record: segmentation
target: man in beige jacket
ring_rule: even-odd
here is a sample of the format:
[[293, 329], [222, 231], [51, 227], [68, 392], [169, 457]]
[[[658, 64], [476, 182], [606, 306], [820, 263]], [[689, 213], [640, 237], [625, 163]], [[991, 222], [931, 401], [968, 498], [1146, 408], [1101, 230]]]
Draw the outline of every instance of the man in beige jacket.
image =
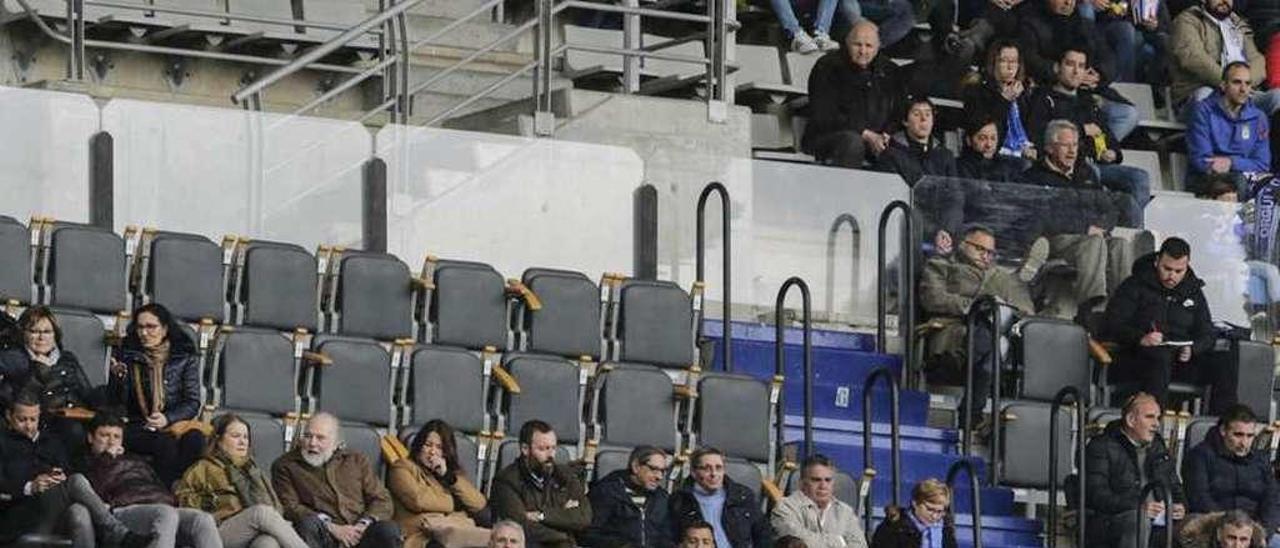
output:
[[1280, 109], [1280, 90], [1261, 90], [1260, 86], [1265, 78], [1265, 58], [1255, 44], [1254, 33], [1249, 24], [1240, 14], [1234, 12], [1233, 0], [1202, 0], [1200, 5], [1193, 6], [1183, 11], [1173, 20], [1169, 44], [1172, 59], [1170, 64], [1171, 92], [1175, 105], [1181, 105], [1185, 120], [1190, 115], [1191, 105], [1209, 96], [1221, 82], [1225, 66], [1234, 61], [1247, 62], [1254, 70], [1252, 77], [1253, 91], [1251, 98], [1256, 107], [1271, 115]]
[[859, 518], [850, 505], [834, 497], [834, 485], [836, 469], [831, 460], [819, 453], [805, 459], [802, 466], [800, 490], [784, 498], [774, 509], [771, 516], [771, 523], [776, 537], [793, 536], [803, 540], [807, 548], [867, 548], [867, 541]]

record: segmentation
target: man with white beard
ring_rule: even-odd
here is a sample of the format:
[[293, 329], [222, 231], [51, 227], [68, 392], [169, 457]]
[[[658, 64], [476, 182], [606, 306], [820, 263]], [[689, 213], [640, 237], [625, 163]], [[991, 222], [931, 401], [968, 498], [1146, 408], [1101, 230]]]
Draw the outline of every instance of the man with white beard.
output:
[[311, 548], [395, 548], [401, 545], [400, 528], [390, 520], [393, 508], [390, 496], [363, 454], [340, 447], [339, 420], [332, 415], [324, 412], [315, 415], [307, 422], [300, 445], [276, 461], [272, 467], [272, 483], [278, 494], [285, 517], [293, 522], [299, 534]]

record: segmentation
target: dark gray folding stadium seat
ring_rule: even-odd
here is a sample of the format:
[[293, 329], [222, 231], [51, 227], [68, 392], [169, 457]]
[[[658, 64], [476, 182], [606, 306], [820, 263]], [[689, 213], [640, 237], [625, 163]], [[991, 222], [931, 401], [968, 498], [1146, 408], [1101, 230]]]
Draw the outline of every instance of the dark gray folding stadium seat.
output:
[[593, 421], [597, 440], [602, 447], [631, 447], [650, 444], [673, 452], [681, 446], [676, 424], [677, 408], [672, 381], [664, 372], [654, 366], [627, 364], [616, 364], [597, 375], [593, 400]]
[[586, 372], [572, 362], [560, 357], [529, 354], [512, 354], [504, 357], [505, 366], [521, 387], [521, 394], [504, 393], [505, 419], [511, 431], [515, 433], [524, 422], [534, 419], [542, 420], [553, 426], [560, 444], [581, 446], [583, 438], [582, 410], [586, 384]]
[[345, 422], [384, 425], [397, 424], [398, 416], [394, 393], [396, 371], [392, 365], [390, 353], [379, 344], [370, 340], [330, 335], [319, 335], [313, 341], [313, 349], [328, 358], [333, 363], [312, 366], [316, 369], [312, 393], [315, 403], [312, 410], [329, 412]]
[[626, 469], [628, 465], [628, 460], [631, 449], [609, 448], [611, 449], [601, 449], [596, 453], [590, 481], [595, 482], [613, 472], [619, 470]]
[[1237, 397], [1238, 403], [1246, 405], [1264, 421], [1271, 420], [1271, 402], [1274, 395], [1275, 373], [1275, 349], [1269, 342], [1247, 341], [1234, 341], [1231, 349], [1234, 359], [1237, 364]]
[[774, 442], [771, 438], [771, 427], [774, 415], [771, 403], [770, 386], [750, 376], [719, 373], [705, 373], [699, 381], [695, 430], [699, 445], [719, 448], [729, 456], [767, 464], [772, 468]]
[[1082, 327], [1070, 321], [1045, 318], [1031, 318], [1020, 323], [1022, 377], [1020, 398], [1041, 401], [1051, 401], [1063, 386], [1075, 386], [1083, 394], [1089, 394], [1090, 374], [1090, 360], [1088, 352], [1088, 335]]
[[412, 310], [412, 291], [409, 268], [393, 255], [377, 253], [344, 251], [337, 261], [330, 305], [334, 332], [344, 335], [386, 340], [393, 340], [413, 337]]
[[1187, 423], [1184, 438], [1181, 445], [1185, 450], [1189, 450], [1197, 446], [1204, 440], [1207, 434], [1218, 423], [1218, 418], [1211, 416], [1203, 416], [1193, 418]]
[[237, 280], [236, 295], [240, 308], [237, 324], [288, 330], [303, 328], [314, 332], [317, 324], [317, 266], [315, 257], [299, 246], [285, 243], [255, 241], [245, 244], [241, 251]]
[[625, 362], [651, 364], [669, 368], [686, 368], [696, 363], [694, 348], [693, 315], [693, 304], [691, 296], [674, 283], [663, 281], [626, 280], [620, 286], [614, 312], [614, 338], [619, 346], [614, 359]]
[[407, 407], [407, 424], [417, 426], [433, 419], [442, 419], [458, 431], [474, 434], [490, 430], [490, 422], [487, 405], [489, 384], [483, 360], [474, 353], [458, 348], [429, 346], [416, 349], [411, 356], [408, 382], [404, 384], [406, 391], [401, 400]]
[[236, 413], [250, 428], [250, 448], [252, 456], [259, 467], [269, 470], [273, 462], [287, 451], [286, 443], [285, 426], [283, 422], [268, 416], [251, 413]]
[[225, 328], [219, 332], [213, 361], [215, 369], [213, 373], [215, 400], [220, 407], [239, 411], [247, 411], [278, 416], [302, 412], [302, 395], [298, 390], [303, 373], [294, 340], [278, 331], [264, 328], [236, 327]]
[[34, 289], [31, 252], [31, 237], [28, 228], [13, 218], [0, 215], [0, 303], [15, 300], [22, 304], [31, 304], [34, 298], [33, 289]]
[[361, 423], [344, 421], [340, 426], [340, 433], [343, 445], [346, 449], [364, 454], [369, 463], [373, 467], [375, 475], [381, 478], [386, 465], [381, 457], [381, 449], [380, 440], [382, 434], [373, 426]]
[[508, 305], [504, 278], [488, 264], [460, 261], [428, 260], [422, 276], [433, 281], [434, 288], [424, 292], [427, 302], [420, 304], [426, 307], [428, 323], [424, 339], [433, 344], [479, 349], [491, 347], [501, 350], [509, 349]]
[[90, 226], [55, 222], [47, 239], [49, 247], [46, 258], [44, 281], [48, 288], [47, 305], [83, 309], [102, 314], [114, 314], [127, 309], [125, 252], [123, 238], [108, 230]]
[[202, 235], [162, 232], [155, 232], [144, 244], [140, 273], [140, 287], [144, 303], [155, 302], [163, 304], [176, 318], [191, 322], [207, 319], [222, 322], [225, 316], [225, 285], [223, 275], [222, 248]]
[[538, 296], [542, 303], [541, 309], [535, 311], [525, 306], [521, 317], [522, 345], [524, 349], [533, 352], [553, 354], [577, 359], [583, 356], [589, 356], [598, 361], [602, 357], [601, 289], [591, 280], [580, 272], [546, 269], [528, 269], [522, 276], [523, 283]]
[[1088, 411], [1087, 422], [1087, 426], [1090, 436], [1100, 434], [1111, 421], [1122, 418], [1121, 410], [1116, 408], [1092, 407]]
[[725, 461], [725, 474], [735, 482], [749, 489], [759, 497], [761, 494], [761, 489], [764, 479], [758, 466], [746, 460], [735, 458], [727, 458]]
[[106, 337], [106, 329], [102, 321], [95, 315], [85, 311], [61, 308], [53, 309], [62, 334], [61, 347], [74, 353], [91, 383], [96, 386], [106, 384], [109, 354]]
[[[1015, 401], [1003, 405], [1001, 414], [1002, 442], [1000, 449], [1002, 467], [1001, 484], [1020, 487], [1045, 488], [1050, 484], [1048, 472], [1050, 429], [1050, 406], [1044, 403], [1027, 401]], [[1073, 457], [1072, 444], [1072, 416], [1070, 410], [1064, 409], [1058, 416], [1058, 482], [1062, 481], [1072, 470]]]

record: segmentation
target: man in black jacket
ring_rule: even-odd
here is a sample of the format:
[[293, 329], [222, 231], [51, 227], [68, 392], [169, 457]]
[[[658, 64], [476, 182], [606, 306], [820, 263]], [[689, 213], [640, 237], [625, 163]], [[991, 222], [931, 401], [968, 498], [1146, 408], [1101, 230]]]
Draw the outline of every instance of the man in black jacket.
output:
[[715, 448], [704, 447], [695, 451], [690, 457], [693, 473], [671, 497], [671, 515], [676, 531], [682, 531], [691, 524], [705, 521], [712, 526], [716, 548], [768, 548], [771, 544], [772, 532], [766, 516], [762, 513], [755, 494], [747, 488], [731, 480], [725, 473], [724, 453]]
[[802, 150], [816, 157], [819, 162], [850, 168], [860, 168], [869, 160], [879, 156], [888, 147], [889, 139], [887, 132], [901, 108], [905, 89], [899, 69], [886, 57], [878, 55], [880, 46], [877, 26], [864, 19], [855, 24], [845, 37], [846, 48], [828, 53], [818, 60], [811, 72], [808, 83], [810, 120], [802, 140]]
[[647, 548], [651, 547], [668, 548], [673, 546], [673, 529], [669, 514], [669, 502], [666, 490], [662, 487], [669, 469], [669, 456], [661, 449], [650, 446], [639, 446], [629, 456], [627, 469], [617, 470], [594, 482], [589, 492], [592, 511], [592, 524], [579, 538], [580, 545], [596, 548]]
[[1236, 404], [1221, 415], [1217, 426], [1208, 432], [1204, 440], [1187, 454], [1183, 463], [1183, 477], [1186, 483], [1188, 508], [1192, 513], [1203, 513], [1242, 510], [1261, 524], [1275, 546], [1280, 539], [1280, 488], [1275, 479], [1266, 452], [1252, 450], [1257, 434], [1257, 417], [1247, 406]]
[[876, 170], [898, 173], [908, 185], [913, 185], [926, 175], [956, 177], [957, 173], [954, 155], [933, 134], [935, 107], [927, 97], [922, 96], [910, 99], [902, 121], [902, 131], [894, 132], [886, 149], [876, 161]]
[[146, 546], [153, 538], [134, 534], [110, 512], [109, 507], [97, 496], [84, 475], [68, 473], [69, 457], [57, 436], [42, 435], [39, 427], [41, 408], [36, 398], [29, 394], [20, 394], [10, 406], [6, 414], [7, 428], [0, 435], [0, 543], [8, 543], [27, 533], [50, 534], [66, 524], [75, 546], [95, 546], [95, 538], [102, 538], [104, 545], [131, 548]]
[[[1123, 408], [1122, 418], [1110, 422], [1103, 432], [1089, 441], [1086, 450], [1087, 489], [1086, 498], [1088, 547], [1093, 548], [1111, 547], [1120, 548], [1146, 547], [1153, 519], [1163, 518], [1163, 523], [1184, 518], [1185, 512], [1183, 489], [1174, 471], [1174, 466], [1159, 432], [1160, 407], [1153, 397], [1143, 392], [1132, 396]], [[1139, 498], [1145, 486], [1153, 482], [1168, 492], [1173, 503], [1172, 508], [1166, 509], [1160, 497]], [[1135, 525], [1140, 502], [1147, 517], [1140, 537], [1136, 538]]]
[[1024, 160], [998, 154], [1000, 138], [996, 121], [990, 118], [976, 118], [965, 129], [965, 147], [956, 163], [957, 172], [960, 177], [985, 181], [1004, 182], [1015, 182], [1021, 175]]
[[1202, 288], [1204, 284], [1190, 268], [1190, 245], [1180, 238], [1170, 237], [1163, 242], [1158, 252], [1140, 258], [1134, 262], [1131, 276], [1122, 282], [1107, 305], [1104, 328], [1105, 337], [1121, 346], [1117, 366], [1111, 369], [1113, 382], [1126, 383], [1132, 388], [1151, 394], [1164, 404], [1171, 379], [1212, 384], [1214, 413], [1235, 402], [1234, 371], [1229, 367], [1210, 367], [1207, 360], [1192, 361], [1211, 350], [1214, 343], [1212, 319]]

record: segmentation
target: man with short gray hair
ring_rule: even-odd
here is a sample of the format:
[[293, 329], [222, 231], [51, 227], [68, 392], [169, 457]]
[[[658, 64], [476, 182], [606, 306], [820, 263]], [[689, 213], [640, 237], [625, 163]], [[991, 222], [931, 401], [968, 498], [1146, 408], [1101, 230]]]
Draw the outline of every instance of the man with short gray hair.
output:
[[524, 548], [525, 542], [523, 529], [519, 523], [511, 520], [501, 520], [492, 525], [488, 548]]
[[285, 517], [293, 522], [301, 537], [313, 548], [392, 548], [401, 546], [400, 528], [391, 520], [392, 504], [389, 494], [363, 454], [342, 448], [338, 418], [328, 413], [315, 414], [306, 424], [300, 445], [277, 460], [272, 467], [273, 485], [278, 494]]

